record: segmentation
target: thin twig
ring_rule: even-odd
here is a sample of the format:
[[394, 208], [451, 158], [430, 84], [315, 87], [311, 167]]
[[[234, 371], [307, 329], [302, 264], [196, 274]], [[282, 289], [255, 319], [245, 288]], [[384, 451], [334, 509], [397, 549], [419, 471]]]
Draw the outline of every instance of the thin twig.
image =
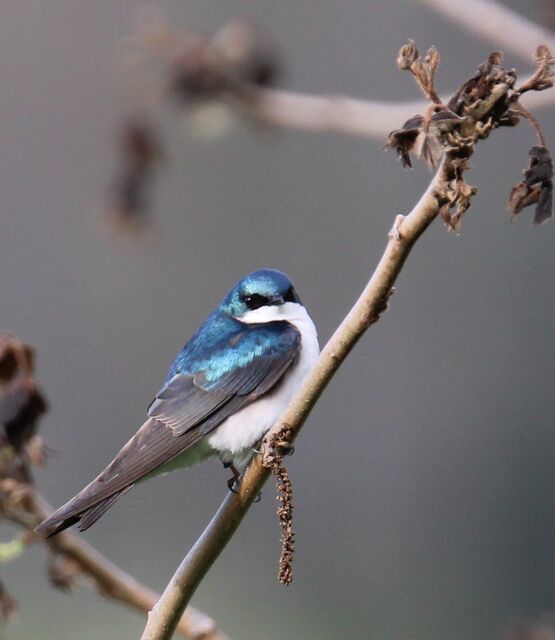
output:
[[420, 101], [402, 102], [371, 101], [338, 95], [313, 95], [281, 90], [263, 88], [254, 90], [247, 100], [230, 95], [225, 98], [235, 107], [247, 115], [270, 125], [281, 128], [303, 130], [314, 132], [333, 132], [361, 137], [382, 138], [410, 115], [422, 111], [426, 103]]
[[[100, 593], [106, 597], [118, 601], [144, 613], [148, 613], [160, 598], [159, 594], [148, 588], [115, 565], [80, 537], [68, 531], [64, 531], [58, 535], [46, 540], [53, 550], [76, 563], [82, 573], [91, 580]], [[208, 616], [199, 610], [189, 607], [176, 621], [175, 630], [182, 636], [191, 640], [227, 640], [226, 636], [216, 628], [215, 622]], [[37, 515], [42, 519], [46, 518], [52, 510], [43, 498], [39, 495], [35, 497]]]
[[[416, 113], [422, 113], [429, 104], [422, 101], [387, 101], [358, 99], [339, 95], [320, 96], [270, 89], [258, 89], [249, 101], [234, 101], [234, 104], [252, 116], [277, 127], [321, 132], [332, 132], [367, 137], [382, 137]], [[542, 42], [555, 52], [555, 36], [553, 32], [540, 26], [493, 0], [468, 0], [463, 4], [458, 0], [417, 0], [431, 7], [474, 34], [479, 35], [489, 43], [495, 43], [531, 62], [530, 42]], [[555, 101], [555, 92], [533, 92], [521, 98], [528, 108], [536, 109], [552, 105]]]
[[[285, 425], [290, 429], [291, 439], [295, 438], [316, 402], [341, 364], [369, 326], [377, 321], [386, 306], [394, 284], [412, 247], [418, 238], [438, 215], [444, 199], [437, 194], [444, 192], [451, 166], [452, 159], [448, 152], [426, 191], [412, 211], [406, 217], [398, 216], [383, 255], [373, 275], [359, 298], [326, 345], [312, 370], [308, 375], [281, 418], [265, 437], [269, 439]], [[228, 495], [207, 527], [180, 565], [163, 593], [162, 597], [149, 616], [142, 640], [170, 640], [182, 613], [197, 587], [238, 527], [250, 506], [270, 474], [270, 470], [263, 466], [261, 456], [256, 456], [246, 470], [237, 494], [232, 493]]]
[[[321, 96], [271, 89], [259, 89], [247, 102], [230, 96], [226, 98], [232, 105], [249, 116], [276, 127], [314, 132], [329, 132], [368, 138], [383, 138], [404, 121], [418, 113], [422, 113], [430, 104], [423, 101], [391, 101], [367, 100], [341, 96]], [[521, 103], [526, 103], [527, 107], [536, 109], [551, 105], [555, 102], [555, 92], [530, 92], [521, 98]]]
[[[248, 83], [239, 90], [219, 90], [214, 99], [225, 101], [241, 113], [278, 128], [322, 132], [332, 132], [356, 136], [382, 139], [401, 123], [424, 111], [429, 104], [423, 101], [395, 101], [373, 100], [337, 95], [313, 95], [278, 89]], [[492, 0], [469, 0], [463, 4], [456, 0], [418, 0], [450, 18], [458, 25], [514, 52], [530, 61], [530, 42], [542, 42], [555, 52], [555, 37], [553, 33]], [[170, 44], [168, 51], [155, 37], [156, 46], [144, 44], [146, 51], [155, 56], [165, 57], [171, 73], [176, 48], [183, 46], [188, 40], [168, 26], [161, 29]], [[555, 92], [531, 92], [523, 97], [523, 103], [531, 110], [553, 105], [555, 101]], [[436, 95], [436, 101], [445, 102], [447, 98]], [[161, 95], [167, 96], [172, 91], [164, 90]]]

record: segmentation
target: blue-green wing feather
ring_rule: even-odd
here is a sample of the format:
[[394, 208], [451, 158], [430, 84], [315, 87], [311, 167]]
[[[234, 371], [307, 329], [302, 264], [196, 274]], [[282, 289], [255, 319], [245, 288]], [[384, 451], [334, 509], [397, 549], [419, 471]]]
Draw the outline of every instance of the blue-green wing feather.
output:
[[[271, 389], [296, 360], [300, 350], [301, 340], [299, 331], [288, 322], [278, 321], [257, 325], [248, 325], [236, 322], [207, 350], [205, 341], [196, 336], [178, 356], [171, 370], [173, 376], [157, 396], [149, 408], [149, 416], [167, 425], [175, 435], [183, 434], [202, 424], [201, 430], [204, 435], [214, 428], [227, 417]], [[196, 341], [203, 345], [202, 350], [197, 346]]]

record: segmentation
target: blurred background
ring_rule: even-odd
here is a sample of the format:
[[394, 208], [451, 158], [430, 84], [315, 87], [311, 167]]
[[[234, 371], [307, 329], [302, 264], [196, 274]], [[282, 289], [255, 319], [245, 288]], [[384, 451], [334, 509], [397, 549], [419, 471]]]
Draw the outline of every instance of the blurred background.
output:
[[[480, 147], [466, 179], [480, 188], [458, 236], [438, 222], [421, 238], [401, 276], [389, 312], [359, 343], [313, 412], [288, 463], [295, 490], [297, 547], [294, 585], [284, 589], [275, 580], [280, 549], [273, 488], [270, 484], [197, 592], [193, 604], [207, 611], [231, 638], [329, 640], [342, 637], [405, 640], [500, 638], [515, 620], [535, 618], [555, 610], [554, 248], [553, 223], [533, 228], [529, 209], [511, 225], [505, 206], [511, 186], [519, 181], [535, 137], [527, 124], [501, 131]], [[100, 221], [105, 192], [117, 163], [113, 142], [122, 118], [135, 108], [119, 68], [118, 46], [132, 31], [141, 2], [23, 0], [1, 4], [0, 13], [0, 116], [2, 205], [0, 211], [1, 326], [37, 347], [38, 377], [52, 405], [40, 432], [54, 452], [36, 483], [52, 503], [59, 506], [98, 473], [141, 423], [174, 355], [227, 290], [242, 274], [265, 265], [288, 271], [316, 323], [323, 344], [355, 300], [382, 253], [394, 216], [411, 208], [431, 177], [424, 165], [404, 173], [393, 152], [382, 152], [384, 140], [236, 127], [227, 137], [207, 143], [191, 135], [171, 107], [162, 120], [168, 155], [155, 183], [150, 230], [132, 241], [117, 236]], [[211, 33], [232, 18], [248, 18], [265, 28], [279, 45], [287, 69], [283, 87], [314, 93], [339, 93], [384, 100], [413, 100], [420, 96], [410, 76], [395, 69], [396, 52], [409, 36], [424, 50], [434, 43], [440, 52], [439, 91], [448, 94], [495, 48], [416, 2], [358, 0], [255, 2], [245, 0], [160, 0], [157, 5], [174, 28]], [[188, 472], [157, 479], [128, 493], [85, 537], [115, 562], [154, 589], [162, 589], [225, 495], [227, 474], [214, 460]], [[44, 570], [44, 550], [38, 546], [2, 569], [2, 578], [21, 605], [18, 619], [0, 630], [5, 640], [138, 638], [144, 618], [83, 589], [70, 596], [50, 588]], [[545, 1], [516, 0], [507, 4], [538, 23], [549, 24], [553, 8]], [[537, 112], [552, 150], [555, 146], [553, 108]], [[506, 64], [526, 77], [533, 66], [507, 51]], [[531, 58], [538, 43], [529, 42]]]

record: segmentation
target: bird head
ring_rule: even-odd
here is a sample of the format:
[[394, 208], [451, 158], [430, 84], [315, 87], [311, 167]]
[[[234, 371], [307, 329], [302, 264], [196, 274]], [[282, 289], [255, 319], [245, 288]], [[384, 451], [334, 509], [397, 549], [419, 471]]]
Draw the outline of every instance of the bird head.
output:
[[235, 318], [244, 322], [265, 322], [278, 319], [285, 310], [290, 309], [290, 305], [303, 306], [289, 277], [281, 271], [272, 269], [261, 269], [247, 275], [237, 282], [221, 303], [221, 310]]

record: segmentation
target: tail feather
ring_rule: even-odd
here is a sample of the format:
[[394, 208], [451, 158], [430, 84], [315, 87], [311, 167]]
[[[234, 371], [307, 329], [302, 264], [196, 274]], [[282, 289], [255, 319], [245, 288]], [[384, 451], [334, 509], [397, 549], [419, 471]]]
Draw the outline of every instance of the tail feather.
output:
[[118, 499], [122, 495], [134, 486], [130, 485], [108, 497], [101, 500], [92, 506], [79, 512], [77, 507], [72, 507], [73, 500], [56, 511], [36, 527], [35, 532], [48, 538], [61, 532], [74, 524], [79, 523], [78, 528], [80, 531], [84, 531], [93, 525]]
[[[135, 483], [169, 461], [175, 458], [185, 450], [197, 444], [204, 434], [201, 428], [206, 422], [177, 437], [164, 423], [149, 417], [138, 431], [124, 446], [112, 461], [99, 475], [68, 502], [57, 510], [35, 529], [38, 533], [49, 537], [79, 522], [79, 529], [85, 530], [97, 521], [115, 502], [125, 492]], [[214, 420], [212, 415], [208, 420]]]
[[78, 528], [80, 531], [84, 531], [91, 527], [119, 498], [122, 495], [131, 489], [133, 485], [130, 485], [98, 503], [97, 505], [84, 512], [80, 517]]

